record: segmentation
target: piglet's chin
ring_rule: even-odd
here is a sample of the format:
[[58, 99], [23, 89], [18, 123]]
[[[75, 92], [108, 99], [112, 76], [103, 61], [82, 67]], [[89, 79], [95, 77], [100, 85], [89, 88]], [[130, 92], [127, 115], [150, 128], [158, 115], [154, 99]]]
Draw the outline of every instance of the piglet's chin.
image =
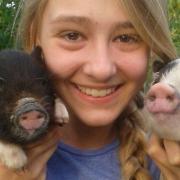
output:
[[180, 141], [180, 120], [179, 122], [180, 116], [180, 111], [179, 111], [174, 114], [163, 114], [161, 113], [152, 115], [151, 122], [150, 122], [152, 130], [157, 134], [160, 138], [165, 139], [171, 140]]

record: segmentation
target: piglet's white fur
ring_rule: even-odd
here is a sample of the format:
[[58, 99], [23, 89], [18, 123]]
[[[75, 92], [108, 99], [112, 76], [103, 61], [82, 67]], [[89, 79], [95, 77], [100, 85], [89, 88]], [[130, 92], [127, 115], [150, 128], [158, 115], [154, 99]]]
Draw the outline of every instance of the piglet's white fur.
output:
[[150, 118], [150, 123], [152, 130], [153, 131], [158, 134], [161, 138], [173, 140], [180, 141], [180, 59], [176, 59], [165, 66], [160, 72], [156, 73], [155, 80], [154, 79], [155, 82], [151, 87], [148, 92], [147, 95], [145, 102], [145, 106], [152, 116], [152, 118]]
[[17, 145], [13, 144], [7, 143], [0, 141], [0, 159], [1, 163], [3, 163], [7, 167], [11, 169], [19, 169], [23, 167], [27, 162], [27, 157], [25, 153], [22, 149], [22, 148]]

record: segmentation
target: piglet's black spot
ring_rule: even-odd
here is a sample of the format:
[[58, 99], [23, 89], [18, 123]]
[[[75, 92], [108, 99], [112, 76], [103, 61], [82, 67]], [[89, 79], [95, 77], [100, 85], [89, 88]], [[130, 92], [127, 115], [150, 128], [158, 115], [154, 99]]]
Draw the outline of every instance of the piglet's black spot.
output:
[[[23, 144], [37, 139], [46, 132], [50, 121], [52, 121], [54, 113], [54, 93], [50, 79], [49, 74], [42, 60], [41, 54], [41, 50], [38, 46], [30, 55], [24, 52], [15, 50], [5, 50], [0, 52], [0, 139], [6, 141]], [[34, 121], [31, 117], [37, 117], [38, 123]], [[25, 117], [30, 120], [27, 121], [21, 120]], [[40, 117], [45, 117], [44, 123]]]

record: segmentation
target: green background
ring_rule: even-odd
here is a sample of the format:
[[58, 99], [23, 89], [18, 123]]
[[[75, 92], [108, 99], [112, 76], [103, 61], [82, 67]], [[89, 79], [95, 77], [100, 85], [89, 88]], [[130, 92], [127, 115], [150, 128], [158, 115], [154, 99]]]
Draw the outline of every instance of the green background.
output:
[[[18, 21], [18, 17], [16, 17], [17, 13], [19, 9], [18, 9], [20, 5], [20, 0], [0, 0], [0, 50], [2, 49], [9, 48], [13, 48], [15, 43], [14, 44], [15, 40], [16, 28]], [[177, 49], [178, 54], [180, 55], [180, 0], [168, 0], [169, 24], [171, 30], [173, 41], [174, 42]]]

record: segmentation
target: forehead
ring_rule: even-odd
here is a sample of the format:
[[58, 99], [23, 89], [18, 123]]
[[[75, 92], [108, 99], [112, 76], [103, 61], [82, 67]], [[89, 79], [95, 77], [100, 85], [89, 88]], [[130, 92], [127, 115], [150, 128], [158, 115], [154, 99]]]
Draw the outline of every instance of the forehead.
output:
[[111, 21], [116, 21], [120, 20], [125, 21], [128, 19], [121, 5], [119, 0], [49, 0], [45, 10], [44, 13], [45, 19], [51, 21], [57, 20], [59, 16], [67, 15], [76, 16], [84, 16], [89, 18], [90, 19], [101, 20], [101, 22], [110, 20]]

